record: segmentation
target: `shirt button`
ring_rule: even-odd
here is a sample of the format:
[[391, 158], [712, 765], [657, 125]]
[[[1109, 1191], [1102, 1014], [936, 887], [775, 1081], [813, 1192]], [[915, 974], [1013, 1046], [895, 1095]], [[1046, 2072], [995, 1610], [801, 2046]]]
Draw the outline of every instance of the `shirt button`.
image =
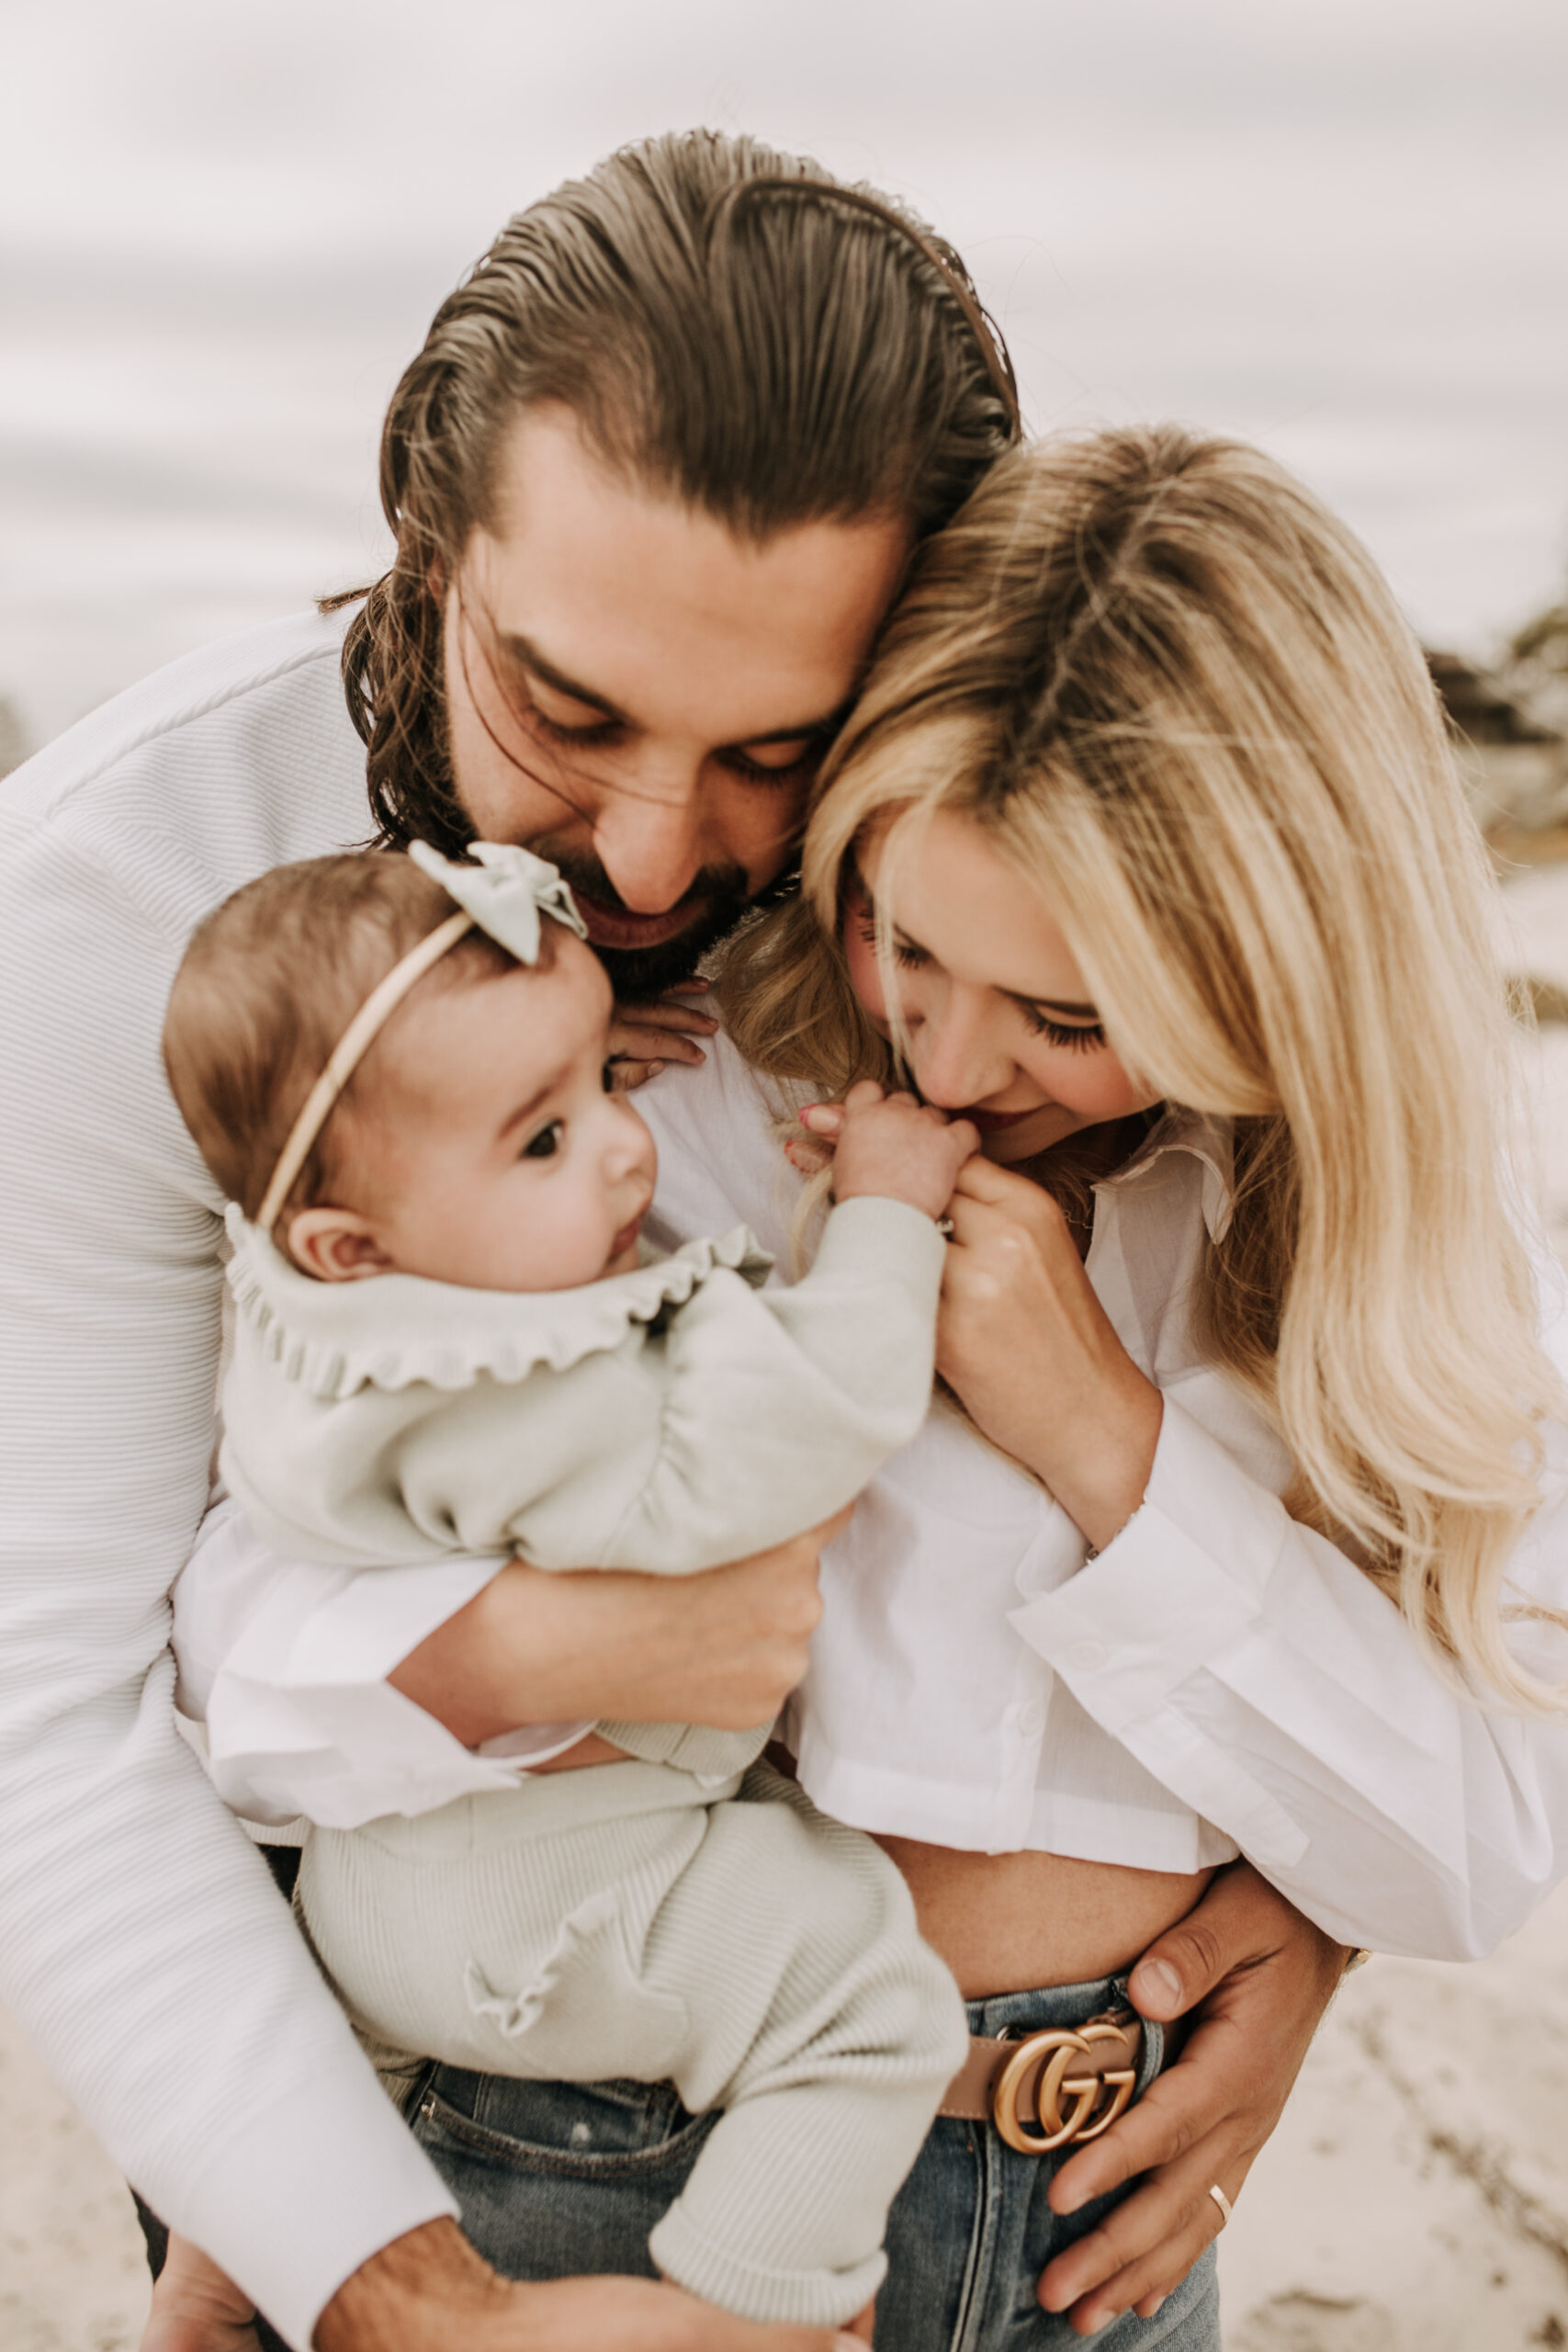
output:
[[1023, 1705], [1019, 1711], [1017, 1718], [1017, 1727], [1021, 1736], [1027, 1738], [1037, 1737], [1043, 1732], [1044, 1724], [1044, 1711], [1039, 1704], [1032, 1702]]
[[1104, 1645], [1089, 1638], [1074, 1644], [1067, 1654], [1067, 1663], [1077, 1671], [1088, 1674], [1100, 1670], [1107, 1661]]

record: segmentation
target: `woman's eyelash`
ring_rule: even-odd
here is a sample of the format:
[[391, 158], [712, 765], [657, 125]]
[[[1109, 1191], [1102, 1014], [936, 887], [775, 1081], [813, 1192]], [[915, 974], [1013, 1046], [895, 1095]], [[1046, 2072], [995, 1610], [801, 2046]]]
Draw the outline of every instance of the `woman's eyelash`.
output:
[[1102, 1023], [1071, 1025], [1056, 1022], [1035, 1008], [1027, 1006], [1023, 1008], [1032, 1031], [1055, 1046], [1077, 1052], [1104, 1046], [1105, 1033]]

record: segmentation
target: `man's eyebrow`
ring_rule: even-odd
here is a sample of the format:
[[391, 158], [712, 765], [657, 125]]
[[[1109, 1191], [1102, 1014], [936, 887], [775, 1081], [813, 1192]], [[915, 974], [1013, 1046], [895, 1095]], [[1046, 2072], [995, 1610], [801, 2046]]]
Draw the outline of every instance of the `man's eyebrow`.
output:
[[580, 701], [602, 712], [605, 718], [627, 725], [626, 716], [607, 697], [558, 669], [525, 635], [509, 632], [502, 634], [501, 644], [544, 684], [570, 699]]
[[827, 715], [795, 726], [784, 727], [739, 739], [743, 744], [768, 744], [791, 741], [837, 733], [849, 715], [853, 704], [852, 696]]
[[[623, 726], [635, 724], [620, 707], [603, 694], [563, 673], [543, 654], [532, 639], [521, 633], [503, 633], [500, 640], [504, 649], [544, 684], [570, 699], [579, 701], [601, 712], [604, 718]], [[738, 739], [737, 743], [766, 745], [838, 733], [852, 705], [852, 696], [824, 716]]]

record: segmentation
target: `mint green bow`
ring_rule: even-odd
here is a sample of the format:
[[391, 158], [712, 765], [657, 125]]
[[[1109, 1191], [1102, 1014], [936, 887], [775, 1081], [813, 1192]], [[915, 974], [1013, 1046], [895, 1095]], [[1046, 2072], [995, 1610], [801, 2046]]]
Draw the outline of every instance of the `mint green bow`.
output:
[[586, 939], [587, 927], [558, 867], [519, 845], [476, 842], [469, 846], [468, 861], [449, 861], [422, 840], [409, 844], [410, 859], [442, 886], [479, 928], [526, 967], [535, 964], [539, 953], [542, 914], [547, 914]]

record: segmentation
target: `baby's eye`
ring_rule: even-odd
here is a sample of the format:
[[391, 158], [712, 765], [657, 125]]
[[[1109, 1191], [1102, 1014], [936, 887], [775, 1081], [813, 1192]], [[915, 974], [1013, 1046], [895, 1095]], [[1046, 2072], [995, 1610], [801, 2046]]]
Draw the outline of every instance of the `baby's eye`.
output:
[[556, 1120], [549, 1123], [534, 1136], [524, 1148], [520, 1156], [525, 1159], [544, 1159], [555, 1156], [559, 1149], [564, 1134], [564, 1121]]

